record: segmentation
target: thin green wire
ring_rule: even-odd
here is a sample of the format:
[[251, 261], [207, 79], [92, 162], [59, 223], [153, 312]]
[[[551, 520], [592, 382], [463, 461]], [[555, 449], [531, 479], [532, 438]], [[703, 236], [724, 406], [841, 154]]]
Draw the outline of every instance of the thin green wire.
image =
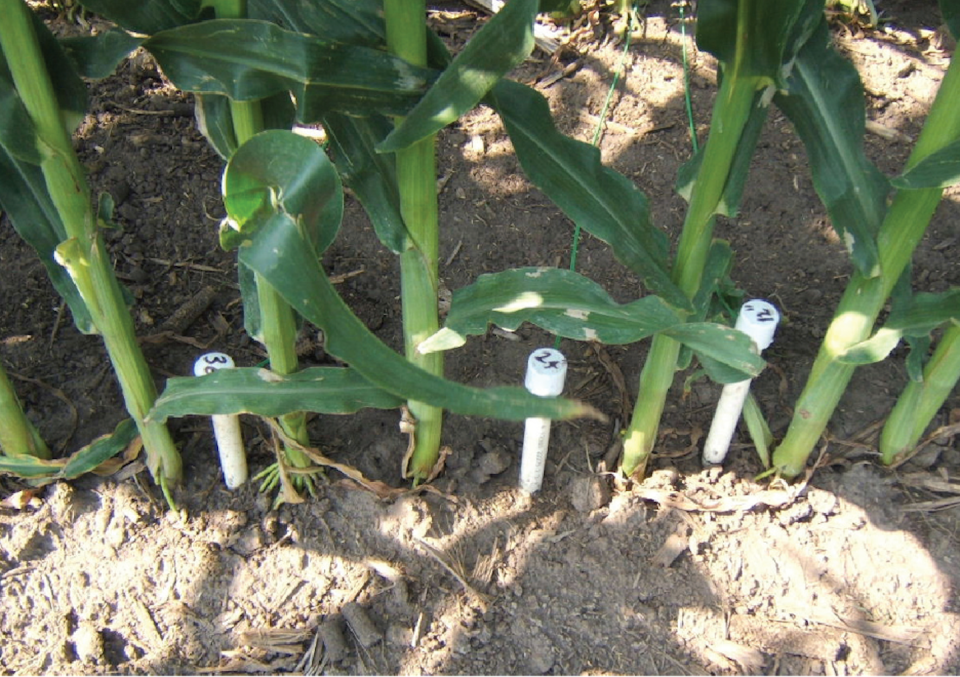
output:
[[[686, 2], [679, 2], [679, 8], [682, 42], [682, 62], [684, 74], [684, 92], [686, 109], [694, 153], [698, 152], [698, 144], [693, 115], [690, 91], [690, 77], [687, 56], [686, 35], [684, 9]], [[626, 58], [630, 47], [632, 35], [632, 20], [633, 10], [628, 15], [627, 34], [619, 65], [607, 94], [591, 144], [597, 146], [608, 111], [621, 74], [624, 70]], [[581, 239], [581, 223], [576, 223], [574, 228], [569, 269], [575, 272], [579, 246]], [[561, 336], [555, 336], [554, 349], [559, 349], [561, 341]]]

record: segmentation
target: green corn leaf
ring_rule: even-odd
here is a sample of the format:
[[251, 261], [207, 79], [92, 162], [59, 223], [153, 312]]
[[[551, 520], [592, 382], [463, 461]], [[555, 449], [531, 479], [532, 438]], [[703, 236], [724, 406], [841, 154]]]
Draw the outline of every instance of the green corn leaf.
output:
[[308, 2], [292, 2], [288, 0], [248, 0], [247, 13], [248, 18], [269, 21], [289, 30], [311, 34], [324, 39], [345, 43], [375, 47], [383, 46], [385, 31], [382, 0], [312, 0]]
[[401, 215], [396, 170], [395, 155], [377, 153], [375, 147], [394, 127], [390, 121], [381, 116], [356, 117], [330, 112], [322, 118], [322, 123], [329, 136], [333, 159], [343, 180], [354, 192], [370, 218], [375, 231], [382, 244], [394, 253], [400, 253], [411, 246], [411, 239]]
[[911, 381], [920, 382], [923, 380], [923, 370], [928, 360], [932, 341], [931, 337], [928, 335], [923, 337], [909, 336], [904, 336], [904, 340], [909, 347], [909, 352], [904, 362], [908, 377]]
[[7, 213], [17, 234], [36, 251], [53, 285], [69, 306], [78, 330], [86, 334], [96, 333], [88, 310], [69, 275], [54, 259], [54, 252], [59, 243], [66, 238], [66, 230], [48, 192], [45, 179], [39, 165], [42, 158], [34, 125], [15, 89], [0, 52], [0, 208]]
[[683, 322], [676, 312], [657, 296], [649, 296], [627, 304], [619, 305], [595, 282], [570, 270], [554, 268], [521, 268], [493, 274], [481, 275], [474, 284], [456, 291], [443, 329], [420, 345], [417, 351], [427, 353], [454, 348], [464, 344], [467, 336], [484, 334], [491, 323], [512, 331], [525, 322], [530, 322], [560, 336], [577, 340], [591, 340], [614, 345], [632, 343]]
[[281, 212], [266, 219], [253, 240], [240, 248], [240, 260], [267, 280], [299, 314], [323, 329], [328, 352], [349, 364], [373, 384], [406, 400], [415, 400], [462, 414], [516, 420], [534, 417], [561, 419], [598, 415], [588, 404], [557, 398], [540, 398], [531, 395], [521, 388], [499, 388], [479, 389], [461, 385], [435, 376], [415, 366], [381, 342], [354, 315], [339, 296], [317, 260], [305, 245], [293, 219]]
[[886, 211], [887, 180], [865, 156], [863, 145], [865, 118], [862, 84], [855, 68], [832, 48], [825, 19], [799, 54], [786, 81], [786, 88], [774, 97], [775, 102], [791, 120], [806, 148], [810, 161], [815, 188], [828, 211], [834, 228], [845, 244], [857, 269], [868, 278], [880, 274], [876, 236]]
[[61, 45], [81, 76], [90, 79], [101, 79], [113, 74], [120, 63], [143, 42], [145, 38], [135, 37], [124, 30], [113, 28], [93, 36], [89, 36], [61, 39]]
[[[763, 93], [758, 92], [748, 120], [745, 126], [733, 160], [721, 200], [715, 213], [732, 218], [736, 217], [748, 175], [750, 166], [761, 131], [766, 120], [769, 107], [761, 104]], [[687, 162], [683, 164], [678, 172], [676, 191], [689, 203], [701, 166], [706, 145], [702, 145], [694, 156]]]
[[491, 323], [513, 331], [524, 322], [529, 322], [565, 338], [596, 341], [606, 344], [622, 344], [631, 343], [661, 332], [687, 345], [700, 356], [726, 366], [727, 372], [720, 367], [713, 371], [721, 376], [721, 382], [743, 380], [759, 373], [766, 364], [752, 351], [749, 337], [724, 325], [703, 322], [687, 323], [671, 307], [658, 297], [649, 296], [627, 304], [618, 304], [597, 284], [583, 276], [568, 270], [553, 268], [523, 268], [480, 276], [472, 286], [456, 291], [444, 328], [421, 344], [419, 351], [425, 353], [454, 348], [464, 344], [466, 336], [484, 334]]
[[[283, 208], [298, 215], [298, 225], [311, 243], [314, 256], [319, 257], [336, 237], [343, 214], [342, 190], [338, 174], [326, 155], [316, 143], [284, 130], [269, 130], [256, 135], [231, 155], [229, 172], [225, 174], [226, 205], [231, 217], [221, 224], [221, 244], [227, 249], [232, 249], [251, 236], [264, 214], [272, 213], [282, 200]], [[262, 342], [263, 338], [258, 290], [254, 273], [241, 262], [238, 266], [239, 284], [243, 300], [245, 329], [251, 337]]]
[[711, 379], [719, 383], [733, 383], [757, 376], [766, 365], [765, 361], [753, 351], [751, 339], [744, 333], [730, 327], [714, 323], [702, 322], [681, 324], [664, 331], [664, 334], [691, 348]]
[[172, 378], [150, 412], [149, 419], [164, 422], [167, 418], [189, 415], [217, 415], [246, 413], [274, 417], [298, 411], [309, 411], [327, 414], [351, 414], [365, 408], [389, 409], [398, 408], [404, 404], [403, 400], [373, 385], [353, 369], [338, 367], [315, 367], [283, 377], [267, 369], [249, 368], [224, 369], [199, 378]]
[[[405, 400], [415, 400], [463, 414], [520, 420], [530, 417], [563, 418], [597, 415], [589, 405], [556, 398], [538, 398], [519, 388], [476, 389], [451, 382], [430, 374], [414, 365], [379, 341], [354, 315], [334, 289], [312, 247], [307, 245], [300, 224], [301, 219], [284, 200], [284, 196], [297, 193], [284, 185], [268, 186], [271, 199], [265, 199], [264, 189], [258, 189], [246, 172], [237, 180], [230, 175], [247, 162], [243, 156], [249, 142], [238, 150], [228, 164], [224, 184], [226, 190], [225, 203], [230, 218], [245, 225], [240, 231], [246, 238], [239, 248], [239, 261], [264, 278], [292, 308], [324, 331], [327, 351], [349, 364], [371, 383]], [[292, 139], [286, 143], [317, 148], [311, 141], [293, 134], [275, 131], [269, 135], [287, 134]], [[307, 168], [311, 171], [327, 171], [312, 162]], [[308, 176], [295, 179], [301, 185], [312, 180]], [[242, 193], [235, 197], [229, 193], [237, 185]]]
[[225, 96], [216, 94], [195, 94], [195, 116], [199, 130], [214, 150], [226, 161], [239, 146], [234, 131], [229, 98]]
[[[31, 118], [14, 86], [11, 76], [0, 52], [0, 145], [12, 161], [40, 165], [42, 157], [38, 144], [37, 133]], [[40, 181], [44, 181], [41, 174]]]
[[776, 2], [765, 0], [711, 0], [698, 7], [696, 37], [698, 46], [714, 55], [723, 65], [726, 77], [733, 75], [730, 69], [736, 69], [736, 77], [758, 77], [767, 85], [780, 85], [790, 62], [823, 14], [823, 0], [780, 0]]
[[953, 289], [942, 293], [918, 293], [909, 301], [893, 308], [887, 322], [868, 339], [853, 345], [840, 356], [840, 361], [846, 364], [861, 365], [879, 362], [886, 358], [904, 336], [913, 337], [925, 337], [936, 328], [947, 323], [960, 324], [960, 289]]
[[143, 2], [132, 2], [128, 0], [80, 0], [80, 4], [90, 11], [110, 20], [126, 30], [145, 35], [149, 35], [196, 21], [201, 13], [202, 0], [151, 0]]
[[222, 231], [225, 248], [232, 248], [248, 237], [259, 224], [264, 214], [272, 214], [281, 203], [288, 214], [296, 214], [298, 225], [312, 245], [311, 250], [315, 256], [321, 255], [336, 237], [343, 214], [342, 190], [339, 177], [332, 163], [316, 143], [285, 130], [268, 130], [254, 136], [232, 155], [224, 179], [225, 205], [230, 217]]
[[376, 49], [333, 42], [285, 30], [264, 21], [222, 19], [188, 25], [155, 34], [143, 44], [155, 57], [168, 78], [180, 89], [193, 92], [222, 94], [238, 101], [258, 100], [286, 91], [292, 91], [298, 104], [298, 120], [314, 123], [331, 110], [366, 116], [373, 111], [396, 115], [405, 115], [422, 95], [433, 76], [432, 71], [415, 67]]
[[39, 167], [19, 160], [8, 153], [4, 147], [0, 146], [0, 207], [8, 216], [15, 230], [37, 253], [54, 287], [68, 305], [78, 330], [86, 334], [96, 333], [90, 314], [73, 281], [67, 272], [54, 258], [55, 249], [66, 236], [64, 227], [48, 193], [43, 175]]
[[714, 240], [710, 249], [701, 280], [701, 286], [693, 300], [694, 314], [687, 319], [694, 321], [703, 321], [709, 317], [719, 288], [727, 280], [733, 265], [733, 252], [729, 242], [722, 240]]
[[952, 35], [956, 39], [960, 39], [960, 5], [954, 0], [940, 0], [939, 4], [944, 21], [948, 27]]
[[[44, 65], [52, 83], [64, 126], [69, 130], [74, 130], [83, 119], [87, 106], [87, 94], [86, 87], [79, 75], [75, 66], [64, 50], [60, 43], [36, 14], [31, 12], [31, 17], [34, 31], [41, 49]], [[13, 85], [5, 56], [0, 52], [0, 79]]]
[[[717, 298], [718, 290], [727, 279], [731, 270], [733, 261], [733, 252], [728, 242], [721, 240], [715, 240], [711, 246], [701, 281], [701, 286], [693, 300], [694, 313], [687, 318], [690, 322], [702, 322], [708, 318], [715, 321], [719, 311], [714, 311], [714, 306], [722, 306], [721, 301]], [[686, 369], [691, 365], [693, 358], [693, 351], [689, 346], [683, 345], [678, 358], [677, 371]]]
[[[211, 94], [199, 95], [195, 96], [195, 115], [200, 131], [218, 154], [226, 161], [238, 147], [234, 130], [229, 98], [221, 95]], [[296, 108], [288, 92], [283, 92], [259, 101], [264, 129], [291, 129], [296, 121]]]
[[379, 152], [395, 152], [435, 133], [475, 107], [503, 76], [521, 63], [531, 53], [534, 46], [533, 25], [537, 12], [537, 0], [511, 0], [480, 29], [444, 71], [423, 98], [404, 120], [402, 124], [379, 145]]
[[[374, 47], [382, 44], [384, 32], [381, 1], [375, 0], [312, 0], [308, 2], [293, 2], [289, 0], [248, 0], [246, 9], [248, 18], [272, 22], [284, 28], [301, 33], [309, 33], [325, 39]], [[201, 10], [211, 4], [200, 0], [150, 0], [146, 2], [131, 2], [127, 0], [80, 0], [83, 6], [132, 32], [149, 35], [197, 22], [201, 17]]]
[[960, 182], [960, 141], [956, 141], [929, 155], [902, 175], [893, 179], [891, 183], [895, 188], [911, 190], [934, 188], [946, 188]]
[[98, 439], [64, 459], [45, 460], [27, 456], [0, 456], [0, 472], [31, 480], [31, 483], [40, 485], [59, 480], [70, 480], [95, 470], [105, 462], [123, 452], [138, 437], [138, 431], [133, 419], [124, 419], [113, 432]]
[[770, 459], [770, 450], [776, 441], [758, 404], [752, 393], [748, 392], [744, 405], [742, 416], [761, 462], [765, 469], [769, 469], [771, 464]]
[[647, 199], [628, 178], [602, 165], [599, 150], [589, 144], [577, 141], [562, 134], [554, 126], [547, 101], [535, 89], [504, 79], [497, 84], [487, 99], [503, 120], [521, 165], [530, 180], [564, 211], [566, 215], [588, 232], [610, 245], [618, 259], [642, 278], [647, 286], [677, 308], [690, 310], [690, 300], [673, 282], [667, 269], [668, 243], [666, 236], [651, 224]]

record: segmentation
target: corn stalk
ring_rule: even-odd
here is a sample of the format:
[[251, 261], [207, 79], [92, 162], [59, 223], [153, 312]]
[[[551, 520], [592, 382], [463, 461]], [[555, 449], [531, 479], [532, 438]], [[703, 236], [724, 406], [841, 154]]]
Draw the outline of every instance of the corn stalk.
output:
[[1, 0], [0, 11], [4, 17], [0, 25], [0, 44], [15, 87], [33, 125], [40, 166], [49, 196], [64, 226], [67, 238], [56, 249], [57, 260], [67, 269], [86, 306], [96, 330], [101, 334], [120, 383], [127, 409], [136, 423], [142, 437], [151, 474], [165, 491], [181, 479], [181, 459], [165, 425], [144, 420], [157, 395], [150, 371], [136, 341], [133, 321], [128, 311], [99, 230], [99, 225], [83, 170], [73, 149], [71, 138], [62, 118], [56, 94], [48, 72], [30, 11], [21, 0]]

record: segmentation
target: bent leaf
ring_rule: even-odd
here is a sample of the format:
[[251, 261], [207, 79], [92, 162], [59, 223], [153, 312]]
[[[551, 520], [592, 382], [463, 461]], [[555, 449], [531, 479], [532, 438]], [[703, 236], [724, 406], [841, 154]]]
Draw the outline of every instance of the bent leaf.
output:
[[867, 278], [880, 274], [876, 236], [886, 211], [887, 180], [864, 154], [865, 113], [862, 84], [855, 68], [832, 48], [825, 18], [813, 36], [800, 52], [786, 81], [786, 88], [774, 97], [775, 103], [791, 120], [805, 146], [810, 162], [815, 187], [830, 216], [834, 228], [846, 246], [857, 269]]
[[262, 216], [280, 209], [295, 215], [316, 256], [322, 254], [336, 237], [343, 214], [342, 189], [337, 171], [320, 147], [312, 141], [286, 130], [268, 130], [255, 135], [232, 154], [224, 178], [225, 205], [230, 217], [225, 226], [222, 237], [227, 249], [236, 246], [234, 240], [246, 238], [259, 223]]
[[252, 20], [218, 19], [156, 33], [143, 44], [155, 57], [166, 75], [179, 89], [199, 93], [223, 94], [237, 101], [251, 101], [268, 97], [288, 90], [293, 92], [298, 105], [298, 120], [315, 123], [329, 110], [364, 115], [374, 111], [395, 115], [405, 115], [420, 98], [433, 77], [432, 71], [416, 67], [375, 49], [323, 40], [313, 36], [284, 30], [272, 23]]
[[220, 370], [200, 378], [172, 378], [150, 412], [148, 419], [163, 422], [168, 418], [189, 415], [228, 415], [245, 413], [271, 417], [276, 417], [296, 411], [309, 411], [327, 414], [351, 414], [365, 408], [389, 409], [398, 408], [404, 404], [403, 400], [373, 385], [353, 369], [338, 367], [315, 367], [285, 376], [260, 368], [241, 368]]
[[377, 147], [380, 152], [395, 152], [435, 133], [475, 107], [503, 76], [521, 63], [531, 53], [534, 46], [533, 27], [538, 5], [537, 0], [511, 0], [484, 25], [445, 69], [423, 98], [396, 129]]
[[902, 175], [890, 181], [895, 188], [911, 190], [933, 188], [946, 188], [960, 181], [960, 141], [955, 141], [924, 158]]
[[417, 352], [426, 353], [462, 346], [467, 336], [484, 334], [491, 323], [512, 331], [525, 322], [529, 322], [560, 336], [577, 340], [593, 340], [612, 345], [633, 343], [682, 322], [674, 310], [657, 296], [649, 296], [624, 305], [617, 304], [600, 285], [581, 275], [566, 269], [550, 268], [521, 268], [493, 274], [481, 275], [474, 284], [456, 291], [443, 329], [420, 345]]
[[529, 322], [565, 338], [596, 341], [606, 344], [627, 344], [660, 333], [673, 337], [707, 360], [713, 360], [726, 367], [725, 371], [718, 367], [710, 373], [724, 383], [757, 376], [766, 363], [752, 351], [749, 338], [743, 333], [719, 324], [703, 322], [687, 323], [659, 297], [649, 296], [627, 304], [618, 304], [597, 284], [583, 276], [568, 270], [553, 268], [524, 268], [480, 276], [475, 284], [455, 292], [445, 327], [421, 344], [419, 352], [425, 353], [457, 347], [465, 342], [466, 336], [483, 334], [491, 323], [513, 331], [524, 322]]
[[514, 420], [536, 417], [560, 419], [599, 415], [588, 404], [557, 398], [541, 398], [531, 395], [521, 388], [472, 388], [434, 376], [416, 366], [389, 348], [373, 335], [350, 310], [337, 293], [316, 258], [310, 254], [292, 219], [287, 214], [275, 214], [264, 222], [254, 239], [240, 247], [240, 260], [267, 280], [298, 313], [324, 330], [327, 352], [348, 363], [372, 383], [406, 400], [412, 399], [462, 414]]
[[846, 364], [861, 365], [879, 362], [886, 358], [904, 336], [913, 337], [925, 337], [936, 328], [948, 322], [960, 325], [960, 289], [952, 289], [939, 294], [927, 293], [918, 293], [910, 301], [894, 307], [885, 325], [869, 338], [850, 347], [840, 357], [840, 361]]
[[[252, 236], [264, 216], [279, 209], [296, 215], [298, 225], [309, 244], [314, 257], [319, 257], [336, 237], [343, 214], [342, 187], [336, 170], [325, 154], [315, 142], [285, 130], [270, 130], [257, 134], [233, 152], [224, 175], [225, 205], [231, 218], [222, 221], [220, 235], [221, 246], [230, 250]], [[253, 272], [240, 261], [238, 275], [244, 310], [244, 325], [249, 335], [259, 341], [263, 340], [257, 283]]]
[[113, 74], [120, 63], [143, 42], [145, 38], [138, 38], [120, 29], [113, 28], [93, 36], [65, 38], [60, 41], [63, 48], [81, 76], [90, 79], [101, 79]]
[[600, 151], [592, 145], [577, 141], [562, 134], [554, 126], [546, 99], [532, 88], [504, 79], [495, 86], [488, 99], [503, 120], [520, 163], [529, 179], [582, 228], [611, 246], [618, 260], [640, 276], [648, 287], [677, 308], [690, 310], [690, 300], [673, 282], [667, 269], [668, 243], [666, 235], [651, 224], [647, 198], [629, 179], [602, 164]]
[[[249, 142], [236, 152], [227, 167], [225, 181], [225, 203], [230, 218], [245, 225], [239, 231], [244, 239], [239, 248], [239, 261], [265, 279], [295, 311], [324, 331], [327, 352], [346, 362], [371, 383], [405, 400], [415, 400], [463, 414], [518, 420], [531, 417], [570, 418], [581, 416], [602, 416], [587, 404], [556, 398], [538, 398], [519, 388], [478, 389], [461, 385], [430, 374], [414, 365], [389, 348], [373, 335], [349, 309], [333, 287], [312, 247], [308, 245], [301, 228], [299, 215], [288, 211], [291, 205], [282, 201], [282, 191], [271, 190], [269, 201], [263, 190], [245, 176], [236, 182], [230, 175], [235, 171], [235, 160], [242, 157]], [[303, 143], [312, 143], [291, 133], [275, 131], [264, 134], [288, 134]], [[233, 188], [239, 188], [240, 196], [230, 195]], [[341, 194], [332, 199], [343, 200]]]
[[95, 471], [106, 462], [125, 451], [138, 438], [138, 431], [133, 419], [124, 419], [112, 433], [101, 437], [66, 458], [50, 460], [45, 460], [27, 456], [0, 456], [0, 473], [5, 473], [33, 481], [31, 483], [40, 485], [62, 479], [67, 480], [76, 478], [86, 473]]

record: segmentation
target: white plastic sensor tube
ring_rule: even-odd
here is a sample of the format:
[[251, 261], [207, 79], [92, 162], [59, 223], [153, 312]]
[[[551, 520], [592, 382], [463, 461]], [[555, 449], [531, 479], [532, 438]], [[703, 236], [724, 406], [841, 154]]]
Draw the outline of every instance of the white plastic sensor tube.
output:
[[[723, 462], [728, 452], [731, 441], [742, 412], [743, 406], [751, 385], [750, 379], [728, 385], [723, 388], [705, 445], [703, 455], [703, 463], [708, 464], [719, 464]], [[742, 306], [735, 328], [745, 333], [751, 338], [758, 353], [762, 353], [772, 343], [775, 331], [781, 317], [775, 306], [764, 300], [750, 300]]]
[[[230, 491], [239, 487], [248, 479], [248, 470], [240, 423], [238, 415], [212, 415], [214, 433], [218, 448], [220, 462], [226, 486]], [[194, 365], [194, 376], [202, 376], [221, 369], [230, 369], [236, 367], [233, 359], [224, 353], [212, 352], [201, 356]]]
[[[542, 485], [550, 434], [551, 420], [544, 418], [528, 418], [525, 422], [525, 428], [521, 460], [519, 487], [525, 492], [531, 494], [539, 491]], [[532, 394], [543, 397], [553, 397], [562, 394], [568, 363], [562, 353], [555, 349], [543, 348], [534, 351], [528, 359], [525, 381], [525, 387]]]

